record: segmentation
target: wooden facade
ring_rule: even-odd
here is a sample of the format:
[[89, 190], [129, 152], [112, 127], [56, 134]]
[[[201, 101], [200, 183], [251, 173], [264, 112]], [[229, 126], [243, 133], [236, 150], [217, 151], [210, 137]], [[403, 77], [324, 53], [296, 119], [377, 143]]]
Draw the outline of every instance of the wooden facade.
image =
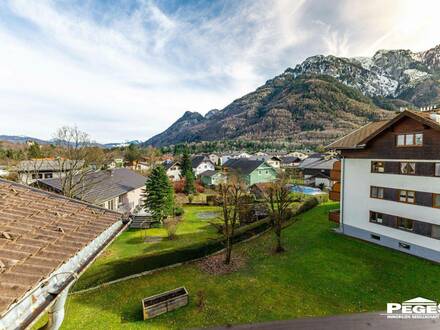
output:
[[[342, 156], [346, 158], [376, 159], [415, 159], [432, 160], [440, 158], [440, 131], [423, 124], [412, 118], [405, 117], [390, 127], [379, 134], [369, 142], [367, 147], [363, 149], [345, 149], [341, 150]], [[423, 145], [419, 146], [410, 146], [396, 147], [396, 141], [397, 135], [403, 133], [423, 133]]]

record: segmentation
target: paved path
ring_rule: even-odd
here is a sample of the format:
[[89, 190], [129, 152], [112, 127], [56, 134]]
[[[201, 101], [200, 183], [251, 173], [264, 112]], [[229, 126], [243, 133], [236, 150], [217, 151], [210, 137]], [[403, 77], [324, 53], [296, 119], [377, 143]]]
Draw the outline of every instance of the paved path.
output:
[[389, 319], [379, 313], [360, 313], [358, 314], [345, 315], [326, 317], [296, 319], [292, 320], [278, 321], [257, 324], [253, 324], [234, 326], [228, 326], [212, 328], [212, 330], [244, 330], [248, 329], [269, 330], [357, 330], [371, 330], [375, 329], [394, 330], [440, 330], [440, 319], [432, 320], [411, 320]]

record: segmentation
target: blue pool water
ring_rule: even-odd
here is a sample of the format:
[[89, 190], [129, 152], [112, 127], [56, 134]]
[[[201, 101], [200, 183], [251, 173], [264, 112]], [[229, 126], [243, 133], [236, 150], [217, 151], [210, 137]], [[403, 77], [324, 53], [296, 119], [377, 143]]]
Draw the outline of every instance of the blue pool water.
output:
[[292, 185], [290, 189], [291, 189], [291, 192], [302, 193], [308, 195], [314, 195], [321, 194], [324, 192], [319, 189], [320, 188], [315, 188], [306, 186], [298, 185]]

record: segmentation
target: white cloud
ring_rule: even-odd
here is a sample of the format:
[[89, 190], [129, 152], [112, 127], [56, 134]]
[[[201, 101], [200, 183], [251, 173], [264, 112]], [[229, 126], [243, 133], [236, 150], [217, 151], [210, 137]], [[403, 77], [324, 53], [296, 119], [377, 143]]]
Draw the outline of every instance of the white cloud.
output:
[[[438, 7], [438, 2], [434, 1], [415, 6], [414, 2], [390, 0], [385, 7], [382, 1], [354, 1], [342, 0], [336, 5], [327, 1], [231, 1], [206, 3], [203, 7], [196, 5], [183, 5], [173, 11], [164, 10], [152, 0], [134, 1], [134, 10], [122, 10], [117, 2], [105, 12], [95, 12], [88, 7], [70, 2], [68, 6], [49, 0], [11, 0], [0, 5], [0, 28], [0, 97], [0, 132], [4, 134], [25, 134], [49, 139], [58, 126], [75, 123], [96, 139], [103, 142], [131, 139], [145, 139], [167, 127], [187, 110], [205, 112], [213, 108], [222, 108], [236, 98], [251, 91], [289, 66], [293, 66], [305, 57], [320, 53], [348, 56], [369, 55], [377, 48], [429, 48], [439, 41], [439, 23], [432, 14]], [[86, 2], [92, 7], [95, 2]]]

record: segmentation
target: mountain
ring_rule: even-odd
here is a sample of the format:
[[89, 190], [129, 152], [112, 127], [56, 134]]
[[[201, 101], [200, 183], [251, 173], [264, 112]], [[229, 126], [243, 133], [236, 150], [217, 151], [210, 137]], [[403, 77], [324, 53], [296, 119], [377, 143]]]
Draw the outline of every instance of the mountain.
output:
[[0, 141], [4, 141], [14, 143], [26, 143], [27, 141], [31, 141], [36, 142], [40, 144], [50, 144], [50, 141], [47, 141], [36, 138], [31, 137], [27, 136], [22, 136], [4, 135], [0, 135]]
[[270, 141], [275, 139], [289, 141], [302, 146], [314, 146], [326, 143], [372, 120], [389, 117], [401, 107], [418, 107], [430, 105], [440, 101], [440, 45], [427, 51], [421, 52], [413, 52], [409, 50], [380, 50], [371, 57], [351, 58], [318, 55], [308, 58], [294, 68], [289, 68], [254, 91], [234, 101], [222, 110], [213, 109], [204, 116], [196, 112], [187, 112], [166, 130], [145, 142], [146, 145], [162, 146], [180, 143], [234, 139]]

